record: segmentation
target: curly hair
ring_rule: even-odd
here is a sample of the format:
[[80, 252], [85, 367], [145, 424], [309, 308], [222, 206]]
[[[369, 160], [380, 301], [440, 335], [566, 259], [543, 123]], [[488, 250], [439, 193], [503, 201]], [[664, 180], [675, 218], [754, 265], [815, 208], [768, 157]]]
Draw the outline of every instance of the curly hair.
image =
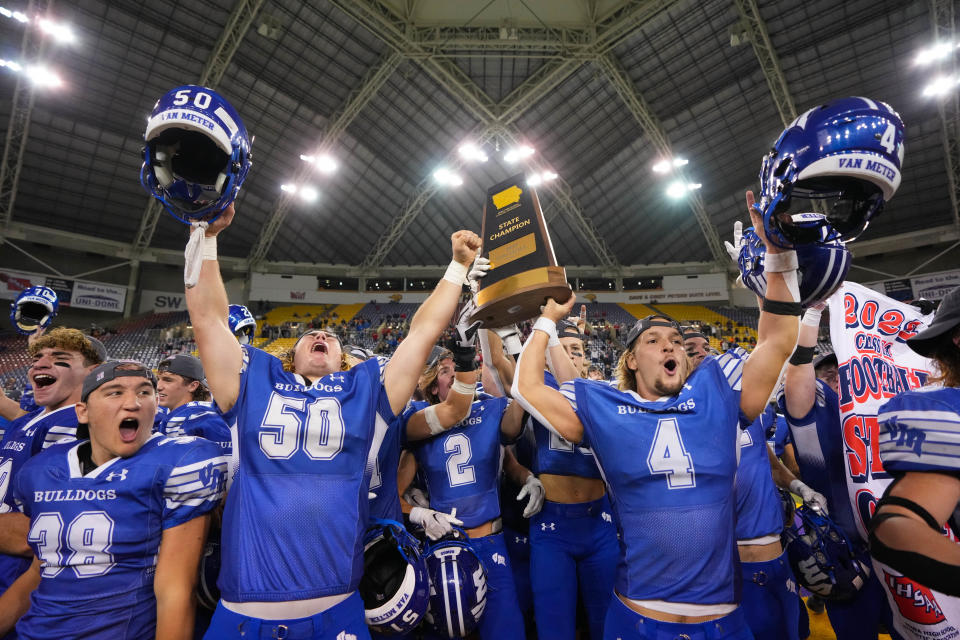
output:
[[954, 341], [960, 334], [960, 326], [957, 326], [946, 338], [939, 340], [930, 356], [936, 363], [939, 375], [930, 379], [928, 383], [940, 383], [946, 387], [960, 387], [960, 347]]
[[86, 336], [80, 330], [64, 327], [57, 327], [45, 333], [30, 344], [28, 350], [30, 357], [35, 357], [45, 348], [61, 349], [80, 353], [84, 359], [83, 366], [89, 366], [99, 364], [103, 361]]

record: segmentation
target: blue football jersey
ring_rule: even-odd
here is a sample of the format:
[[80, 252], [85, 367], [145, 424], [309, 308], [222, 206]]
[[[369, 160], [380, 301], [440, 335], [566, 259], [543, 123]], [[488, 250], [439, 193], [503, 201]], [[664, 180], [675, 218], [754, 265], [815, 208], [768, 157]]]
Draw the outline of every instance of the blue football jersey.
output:
[[56, 445], [27, 462], [13, 482], [18, 507], [32, 520], [28, 540], [42, 567], [41, 583], [31, 597], [31, 608], [16, 627], [23, 638], [59, 640], [65, 637], [116, 639], [152, 638], [156, 623], [156, 600], [153, 588], [156, 558], [164, 530], [183, 524], [214, 509], [222, 497], [227, 464], [218, 446], [200, 438], [170, 438], [154, 433], [137, 453], [129, 458], [115, 458], [83, 475], [78, 454], [81, 441]]
[[377, 456], [368, 460], [369, 490], [377, 496], [369, 502], [369, 518], [392, 520], [398, 522], [404, 522], [397, 484], [399, 463], [401, 451], [406, 445], [405, 427], [401, 426], [402, 415], [392, 420], [387, 430], [379, 432], [376, 437], [383, 437], [381, 442], [375, 441], [373, 446], [378, 452]]
[[239, 465], [227, 496], [221, 542], [222, 566], [218, 582], [224, 600], [235, 602], [260, 601], [292, 601], [349, 593], [357, 589], [363, 568], [363, 536], [368, 519], [369, 462], [377, 432], [386, 431], [393, 416], [383, 382], [383, 369], [379, 359], [370, 359], [345, 372], [332, 373], [308, 385], [303, 377], [283, 370], [280, 359], [245, 344], [237, 403], [224, 417], [228, 423], [237, 422], [237, 440], [233, 456]]
[[[534, 458], [532, 471], [538, 475], [543, 473], [567, 476], [576, 476], [590, 478], [600, 478], [600, 473], [591, 450], [583, 445], [575, 445], [569, 442], [531, 417], [527, 421], [532, 427], [536, 442], [536, 454]], [[545, 371], [545, 384], [555, 389], [560, 387], [552, 373]]]
[[767, 450], [766, 433], [776, 417], [774, 409], [768, 406], [762, 414], [740, 433], [740, 461], [736, 476], [735, 490], [736, 500], [736, 540], [749, 540], [771, 535], [779, 535], [783, 527], [783, 514], [779, 494], [774, 483]]
[[901, 393], [881, 406], [878, 413], [880, 454], [885, 471], [896, 474], [912, 471], [939, 471], [953, 474], [960, 470], [960, 388], [922, 388]]
[[[0, 443], [0, 514], [16, 510], [12, 489], [13, 482], [26, 462], [45, 448], [61, 440], [76, 440], [77, 418], [74, 405], [70, 405], [51, 412], [40, 409], [13, 420]], [[0, 554], [0, 593], [4, 592], [30, 565], [32, 558]]]
[[636, 392], [618, 390], [605, 383], [581, 379], [563, 384], [560, 389], [579, 417], [607, 485], [621, 537], [621, 557], [616, 584], [617, 591], [628, 598], [706, 605], [738, 602], [735, 584], [737, 554], [734, 533], [734, 478], [737, 468], [742, 361], [726, 355], [704, 360], [690, 376], [678, 395], [655, 401], [643, 400]]
[[[424, 472], [431, 509], [448, 513], [456, 507], [456, 517], [463, 521], [463, 528], [473, 528], [500, 516], [499, 493], [499, 478], [501, 466], [500, 423], [508, 405], [507, 398], [490, 398], [473, 402], [470, 413], [464, 420], [443, 433], [411, 444], [419, 469]], [[427, 402], [414, 402], [404, 413], [405, 418], [428, 406]], [[406, 419], [402, 426], [406, 430]]]
[[795, 449], [796, 460], [803, 482], [826, 498], [831, 519], [853, 540], [860, 540], [848, 494], [843, 439], [841, 428], [838, 395], [822, 381], [816, 380], [815, 400], [811, 409], [805, 416], [795, 417], [788, 414], [783, 389], [778, 395], [778, 408], [786, 419]]
[[775, 454], [778, 458], [783, 456], [787, 444], [792, 444], [789, 427], [784, 416], [779, 413], [775, 413], [775, 418], [767, 428], [766, 436], [768, 444], [772, 446]]
[[36, 404], [35, 400], [34, 391], [32, 386], [28, 381], [24, 386], [19, 403], [21, 410], [30, 413], [41, 408]]
[[162, 415], [158, 414], [154, 429], [158, 433], [169, 436], [192, 436], [201, 437], [216, 443], [220, 446], [225, 456], [231, 455], [232, 447], [230, 429], [215, 404], [208, 402], [195, 401], [184, 404]]

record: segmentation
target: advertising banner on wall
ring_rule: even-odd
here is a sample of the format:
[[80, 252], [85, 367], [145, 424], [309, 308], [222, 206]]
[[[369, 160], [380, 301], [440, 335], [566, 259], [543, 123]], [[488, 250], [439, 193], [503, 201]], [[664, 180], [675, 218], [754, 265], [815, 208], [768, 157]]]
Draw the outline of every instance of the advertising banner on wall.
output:
[[960, 285], [960, 270], [955, 270], [915, 277], [911, 279], [913, 291], [913, 298], [923, 298], [931, 300], [938, 300], [943, 298], [946, 293]]
[[73, 285], [73, 281], [68, 279], [52, 277], [47, 277], [44, 281], [44, 285], [54, 290], [58, 297], [59, 304], [62, 306], [70, 306], [72, 297]]
[[78, 308], [94, 309], [122, 313], [124, 308], [126, 289], [121, 286], [75, 281], [72, 293], [71, 307]]
[[0, 270], [0, 299], [5, 299], [14, 300], [26, 288], [33, 286], [43, 286], [45, 283], [45, 277], [40, 275], [23, 272], [4, 270]]
[[143, 290], [140, 297], [139, 310], [140, 313], [151, 311], [158, 313], [187, 310], [185, 295], [183, 291], [177, 292], [172, 292], [153, 290]]

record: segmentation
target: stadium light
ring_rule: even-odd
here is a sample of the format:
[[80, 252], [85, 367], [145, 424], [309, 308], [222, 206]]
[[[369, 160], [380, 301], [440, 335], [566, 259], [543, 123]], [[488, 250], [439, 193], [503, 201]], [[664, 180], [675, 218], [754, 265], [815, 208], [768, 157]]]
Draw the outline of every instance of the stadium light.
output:
[[536, 187], [543, 183], [551, 181], [557, 178], [557, 174], [549, 170], [545, 170], [543, 171], [534, 173], [528, 176], [526, 182], [528, 186]]
[[651, 167], [655, 173], [665, 174], [670, 172], [675, 168], [679, 168], [688, 165], [690, 160], [680, 157], [670, 158], [660, 160]]
[[924, 97], [939, 97], [944, 95], [954, 88], [958, 84], [956, 76], [940, 76], [935, 78], [929, 83], [924, 88], [922, 93]]
[[291, 194], [296, 194], [298, 189], [297, 189], [296, 185], [292, 184], [283, 184], [280, 188], [283, 192]]
[[24, 23], [29, 22], [29, 18], [24, 14], [18, 11], [13, 11], [8, 9], [4, 7], [0, 7], [0, 15], [7, 18], [13, 19], [19, 22]]
[[301, 160], [313, 165], [319, 171], [325, 174], [331, 174], [335, 172], [339, 166], [335, 159], [330, 154], [325, 154], [318, 156], [301, 154], [300, 157]]
[[455, 187], [463, 184], [463, 180], [462, 177], [446, 168], [438, 168], [433, 174], [434, 179], [440, 184], [446, 186], [451, 186]]
[[299, 194], [301, 198], [304, 202], [310, 203], [316, 201], [319, 195], [316, 189], [310, 186], [306, 186], [299, 189]]
[[62, 81], [57, 73], [47, 67], [40, 65], [36, 65], [25, 68], [26, 76], [37, 86], [54, 88], [62, 85]]
[[7, 67], [13, 71], [18, 72], [22, 70], [22, 66], [18, 63], [13, 61], [0, 59], [0, 67]]
[[535, 150], [531, 147], [527, 145], [521, 145], [521, 146], [508, 150], [504, 156], [504, 160], [509, 163], [514, 163], [525, 158], [529, 157], [535, 153]]
[[468, 142], [461, 145], [458, 149], [460, 156], [469, 161], [487, 162], [488, 158], [487, 154], [473, 143]]
[[62, 23], [54, 22], [45, 18], [41, 18], [37, 23], [41, 31], [52, 37], [60, 43], [67, 44], [72, 44], [76, 42], [77, 38], [70, 26]]
[[914, 64], [918, 66], [925, 66], [933, 62], [944, 59], [954, 51], [959, 45], [949, 41], [937, 43], [919, 52], [914, 60]]
[[701, 188], [703, 184], [697, 183], [686, 183], [678, 180], [672, 182], [668, 185], [666, 193], [669, 198], [678, 199], [683, 197], [690, 192]]

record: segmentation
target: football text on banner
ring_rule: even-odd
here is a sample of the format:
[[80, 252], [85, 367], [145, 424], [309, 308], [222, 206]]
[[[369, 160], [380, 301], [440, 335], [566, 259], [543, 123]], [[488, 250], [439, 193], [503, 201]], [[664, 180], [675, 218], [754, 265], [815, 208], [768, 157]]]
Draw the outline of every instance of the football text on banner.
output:
[[[848, 491], [859, 532], [866, 539], [868, 525], [879, 500], [892, 478], [884, 472], [879, 454], [877, 413], [880, 406], [897, 394], [923, 385], [931, 374], [932, 363], [911, 350], [905, 341], [929, 323], [933, 316], [923, 316], [915, 307], [896, 301], [862, 285], [846, 282], [829, 300], [831, 340], [838, 359], [841, 434], [844, 444]], [[931, 590], [874, 560], [873, 570], [885, 589], [897, 630], [906, 638], [921, 640], [943, 640], [960, 637], [960, 600]]]
[[126, 294], [125, 287], [76, 281], [72, 293], [71, 306], [75, 308], [84, 308], [123, 313]]

